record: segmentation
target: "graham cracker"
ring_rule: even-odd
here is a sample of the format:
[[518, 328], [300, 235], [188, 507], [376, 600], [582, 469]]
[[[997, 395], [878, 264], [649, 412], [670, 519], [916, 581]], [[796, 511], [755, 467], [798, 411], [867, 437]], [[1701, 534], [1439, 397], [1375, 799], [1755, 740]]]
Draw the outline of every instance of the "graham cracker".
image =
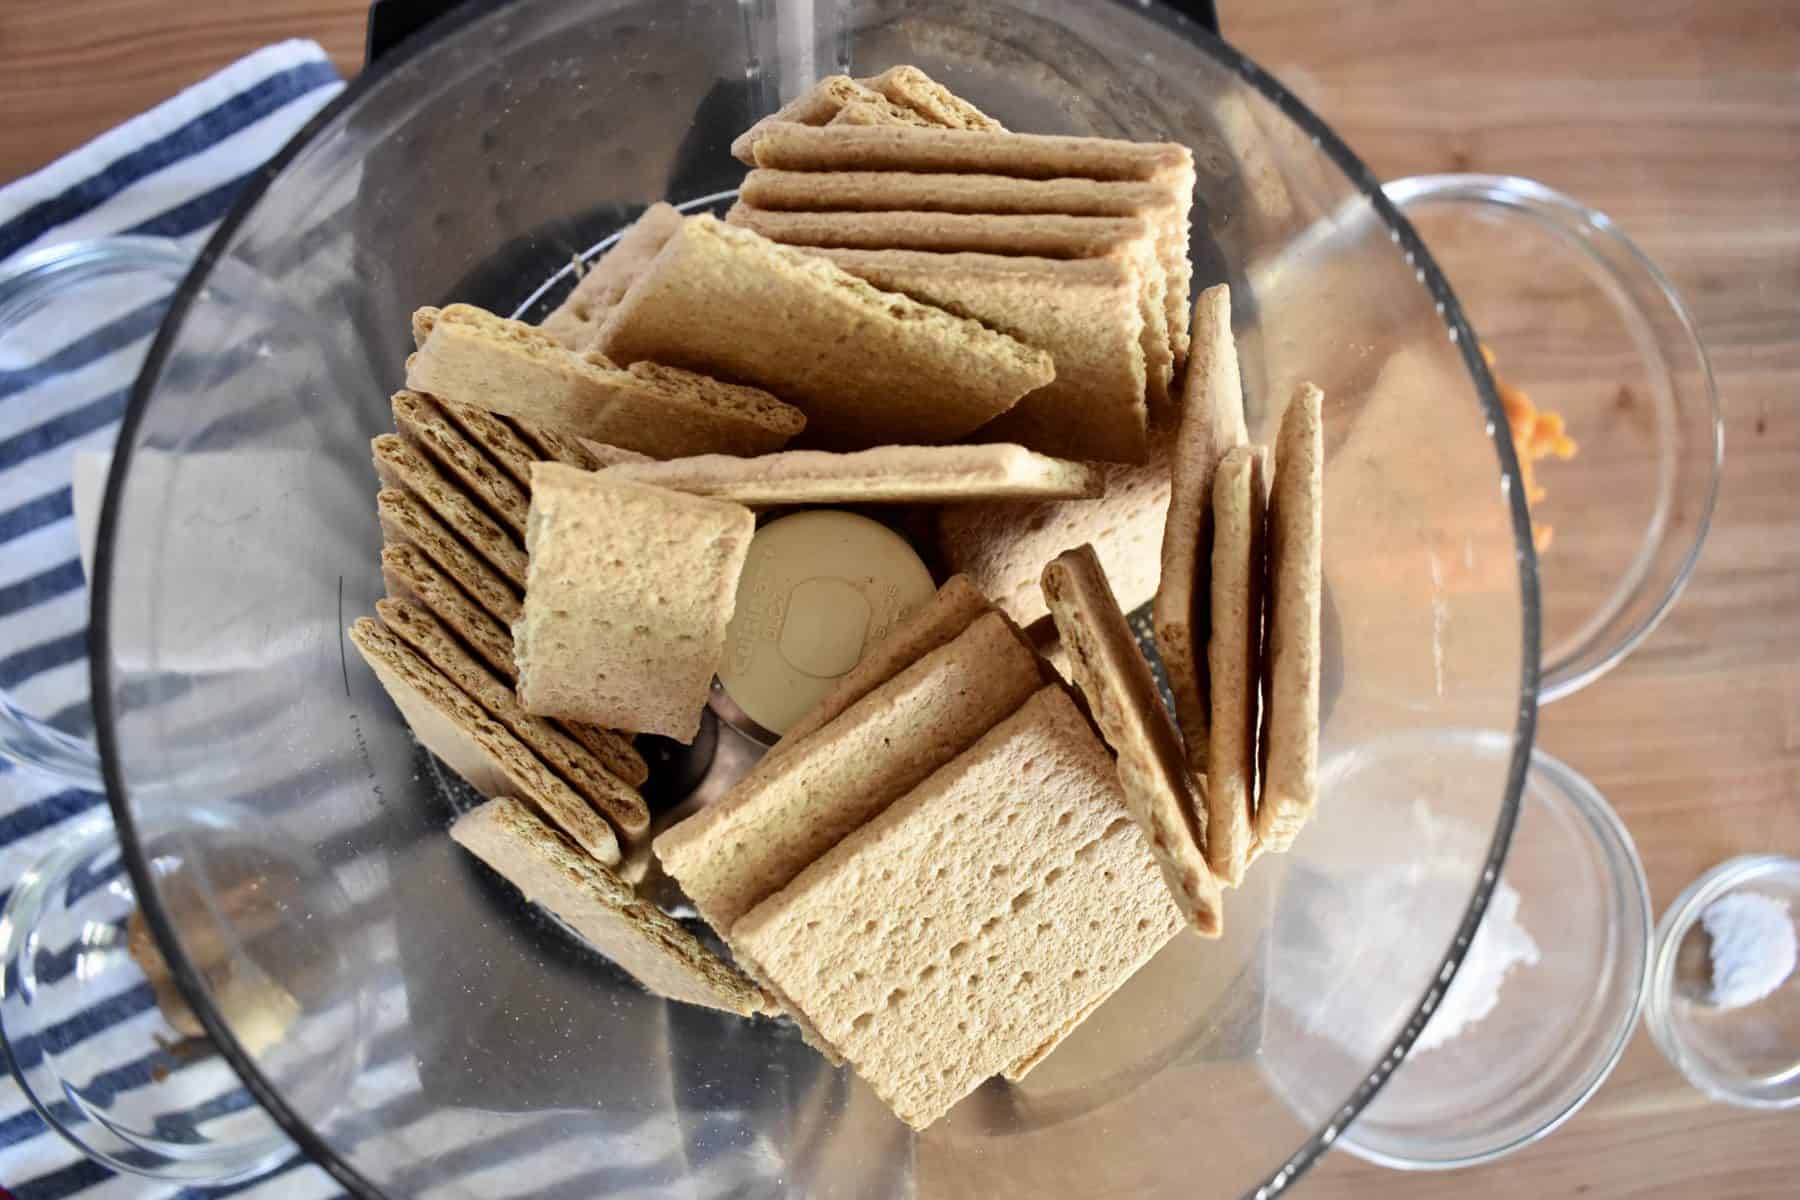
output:
[[[382, 547], [383, 576], [389, 598], [419, 605], [439, 621], [495, 675], [510, 688], [517, 678], [512, 634], [474, 603], [451, 579], [414, 546], [404, 543]], [[641, 787], [648, 777], [648, 767], [627, 738], [616, 732], [580, 722], [552, 722], [556, 726], [595, 756], [605, 769], [633, 788]]]
[[954, 640], [980, 615], [994, 610], [992, 605], [964, 576], [956, 575], [947, 580], [928, 602], [898, 625], [834, 686], [816, 706], [792, 726], [763, 759], [764, 764], [803, 743], [809, 735], [831, 722], [848, 708], [922, 658]]
[[464, 405], [438, 404], [440, 409], [466, 438], [505, 472], [511, 481], [528, 494], [531, 463], [543, 457], [513, 426], [494, 414]]
[[773, 114], [760, 119], [731, 143], [730, 153], [741, 162], [754, 165], [754, 144], [771, 127], [778, 124], [827, 125], [839, 119], [850, 109], [862, 110], [852, 120], [862, 124], [905, 124], [925, 126], [933, 123], [927, 116], [895, 102], [865, 82], [840, 74], [827, 76]]
[[848, 170], [821, 172], [759, 168], [749, 172], [740, 188], [739, 202], [755, 211], [935, 212], [995, 215], [1058, 214], [1072, 216], [1137, 218], [1177, 205], [1178, 195], [1169, 181], [1101, 181], [1075, 178], [1023, 179], [1000, 175]]
[[409, 543], [424, 553], [488, 614], [505, 626], [518, 618], [522, 608], [519, 592], [497, 571], [448, 530], [410, 491], [385, 487], [377, 495], [377, 511], [385, 541], [389, 544]]
[[[515, 417], [499, 418], [511, 425], [534, 452], [534, 461], [557, 461], [584, 470], [595, 470], [600, 465], [586, 448], [584, 441], [572, 435], [567, 436], [532, 421]], [[529, 491], [529, 477], [524, 481]]]
[[584, 470], [597, 470], [603, 467], [622, 463], [655, 461], [650, 455], [578, 437], [565, 435], [528, 421], [512, 418], [510, 423], [536, 452], [534, 461], [556, 461]]
[[755, 519], [745, 507], [574, 470], [561, 464], [540, 463], [534, 467], [531, 517], [527, 535], [530, 569], [523, 614], [513, 627], [519, 698], [528, 712], [689, 740], [696, 734], [720, 657]]
[[976, 440], [1015, 441], [1043, 454], [1141, 463], [1147, 455], [1146, 377], [1142, 335], [1141, 280], [1135, 262], [1125, 257], [1076, 260], [896, 250], [822, 250], [817, 253], [871, 284], [970, 317], [1052, 355], [1056, 377], [974, 433]]
[[613, 864], [620, 862], [620, 848], [612, 827], [511, 733], [483, 712], [477, 704], [386, 629], [367, 617], [356, 620], [348, 635], [402, 713], [417, 740], [485, 797], [516, 796], [527, 802], [597, 861]]
[[939, 548], [948, 569], [965, 574], [978, 589], [1022, 626], [1029, 626], [1048, 612], [1039, 582], [1044, 565], [1062, 552], [1092, 542], [1121, 606], [1129, 612], [1148, 601], [1156, 590], [1160, 571], [1159, 552], [1168, 505], [1170, 481], [1170, 438], [1153, 430], [1148, 461], [1142, 465], [1098, 463], [1106, 486], [1100, 499], [995, 505], [949, 506], [938, 511]]
[[[928, 126], [930, 122], [916, 113], [892, 102], [883, 97], [878, 96], [871, 100], [855, 100], [845, 104], [824, 124], [831, 125], [901, 125]], [[741, 161], [754, 161], [750, 158]]]
[[733, 925], [732, 942], [794, 1001], [902, 1120], [918, 1130], [929, 1126], [984, 1079], [1030, 1060], [1047, 1041], [1146, 962], [1179, 929], [1181, 919], [1125, 806], [1110, 757], [1063, 690], [1050, 686], [962, 754], [853, 833]]
[[890, 68], [862, 82], [899, 107], [921, 115], [933, 125], [951, 129], [990, 131], [1005, 131], [999, 122], [931, 78], [916, 66], [902, 64]]
[[601, 475], [757, 507], [811, 504], [917, 503], [926, 504], [1090, 497], [1100, 495], [1101, 474], [1089, 465], [1034, 453], [1019, 446], [1005, 443], [955, 446], [887, 446], [860, 452], [786, 451], [750, 459], [716, 455], [607, 467]]
[[901, 64], [870, 78], [855, 80], [843, 75], [830, 75], [771, 116], [763, 118], [732, 142], [730, 154], [749, 165], [754, 165], [754, 143], [771, 127], [782, 123], [815, 126], [838, 124], [936, 126], [952, 129], [1002, 130], [1001, 124], [939, 84], [917, 67]]
[[624, 370], [598, 353], [576, 354], [533, 326], [503, 319], [466, 304], [441, 309], [423, 308], [413, 315], [419, 350], [408, 362], [408, 386], [449, 400], [523, 419], [559, 432], [660, 457], [707, 453], [761, 454], [777, 449], [806, 425], [801, 412], [759, 389], [732, 384], [653, 362], [637, 362]]
[[965, 631], [868, 694], [764, 770], [756, 769], [723, 797], [657, 837], [652, 848], [713, 928], [728, 932], [739, 917], [785, 885], [831, 847], [975, 742], [983, 733], [1016, 710], [1041, 685], [1035, 656], [998, 613], [978, 617]]
[[526, 562], [523, 550], [501, 526], [476, 505], [417, 450], [396, 434], [383, 434], [371, 440], [371, 456], [377, 474], [385, 488], [403, 489], [420, 500], [513, 585], [524, 586]]
[[384, 598], [377, 602], [377, 614], [384, 625], [521, 741], [609, 821], [623, 842], [630, 842], [649, 830], [649, 810], [642, 797], [578, 742], [545, 720], [528, 714], [520, 706], [512, 688], [485, 669], [424, 607]]
[[1111, 139], [973, 131], [842, 126], [819, 129], [788, 125], [769, 130], [756, 144], [756, 166], [812, 172], [871, 171], [972, 174], [1042, 180], [1161, 181], [1174, 188], [1178, 206], [1158, 220], [1157, 247], [1169, 279], [1161, 299], [1174, 363], [1181, 364], [1187, 355], [1187, 296], [1192, 283], [1189, 259], [1189, 214], [1196, 183], [1193, 155], [1187, 147], [1172, 143], [1142, 143]]
[[1104, 738], [1117, 756], [1117, 770], [1128, 810], [1143, 832], [1170, 892], [1188, 920], [1203, 936], [1218, 937], [1222, 928], [1221, 890], [1207, 863], [1208, 818], [1184, 760], [1180, 738], [1161, 701], [1154, 679], [1090, 545], [1061, 554], [1043, 569], [1042, 586], [1075, 679]]
[[382, 571], [387, 594], [391, 599], [411, 601], [428, 609], [490, 668], [509, 681], [514, 668], [512, 641], [509, 631], [478, 605], [416, 545], [402, 542], [384, 545], [381, 552]]
[[637, 897], [631, 886], [609, 868], [584, 857], [519, 802], [498, 798], [460, 817], [450, 829], [451, 837], [519, 889], [527, 900], [550, 911], [651, 992], [673, 1000], [748, 1016], [772, 1011], [770, 999], [661, 910]]
[[1152, 235], [1148, 222], [1136, 217], [1071, 216], [1059, 214], [990, 214], [957, 212], [764, 210], [739, 202], [728, 212], [727, 222], [783, 244], [826, 248], [967, 251], [1068, 259], [1103, 257], [1126, 249]]
[[[566, 436], [527, 422], [509, 421], [484, 410], [427, 399], [435, 408], [445, 414], [475, 448], [502, 468], [508, 480], [517, 484], [528, 513], [530, 466], [537, 461], [561, 461], [585, 470], [598, 470], [611, 465], [655, 462], [649, 455], [581, 438]], [[419, 427], [424, 414], [414, 402], [416, 393], [400, 393], [407, 398], [408, 426]], [[509, 511], [517, 512], [517, 500], [509, 497], [506, 501]], [[523, 538], [523, 517], [516, 536]]]
[[828, 249], [900, 250], [977, 253], [1067, 259], [1119, 257], [1135, 265], [1141, 286], [1138, 302], [1142, 322], [1139, 332], [1146, 363], [1146, 398], [1154, 416], [1168, 412], [1174, 358], [1163, 313], [1168, 282], [1157, 255], [1152, 224], [1138, 217], [1092, 217], [1056, 215], [995, 215], [949, 212], [803, 212], [754, 210], [740, 202], [729, 212], [727, 220], [783, 244]]
[[1263, 690], [1262, 792], [1257, 811], [1257, 839], [1264, 850], [1285, 851], [1316, 809], [1320, 687], [1320, 617], [1322, 598], [1322, 391], [1310, 383], [1302, 383], [1281, 417], [1267, 515], [1269, 584]]
[[937, 174], [901, 171], [847, 171], [813, 172], [760, 169], [750, 172], [740, 190], [739, 201], [747, 207], [768, 211], [929, 211], [980, 214], [1043, 214], [1146, 219], [1153, 226], [1157, 256], [1166, 277], [1163, 315], [1175, 360], [1184, 361], [1188, 348], [1187, 298], [1191, 287], [1188, 215], [1192, 200], [1191, 181], [1185, 192], [1179, 177], [1155, 180], [1021, 179], [989, 174]]
[[1161, 543], [1161, 576], [1153, 602], [1153, 625], [1192, 771], [1204, 771], [1208, 742], [1209, 708], [1206, 654], [1209, 625], [1209, 569], [1212, 552], [1213, 476], [1224, 453], [1247, 440], [1242, 389], [1231, 323], [1229, 286], [1222, 283], [1204, 290], [1194, 305], [1194, 342], [1183, 384], [1182, 413], [1174, 444], [1167, 518]]
[[1213, 542], [1211, 552], [1210, 632], [1207, 647], [1212, 718], [1206, 744], [1208, 863], [1219, 880], [1232, 887], [1241, 884], [1255, 840], [1254, 816], [1265, 582], [1268, 565], [1266, 557], [1264, 455], [1260, 448], [1240, 446], [1228, 451], [1218, 468], [1213, 489]]
[[974, 322], [870, 286], [826, 261], [705, 216], [690, 218], [614, 312], [602, 333], [603, 349], [621, 360], [654, 359], [767, 385], [807, 412], [808, 442], [829, 449], [856, 449], [885, 444], [937, 444], [962, 438], [1055, 376], [1050, 356]]
[[473, 499], [495, 515], [515, 538], [522, 538], [529, 499], [525, 489], [471, 442], [428, 396], [402, 389], [391, 396], [391, 407], [398, 434], [429, 457]]
[[1092, 1001], [1072, 1017], [1038, 1048], [1002, 1072], [1002, 1077], [1010, 1083], [1017, 1084], [1027, 1078], [1031, 1072], [1053, 1053], [1080, 1025], [1110, 997], [1110, 993]]
[[587, 350], [605, 317], [681, 223], [681, 214], [665, 201], [652, 204], [619, 234], [618, 240], [599, 259], [588, 265], [568, 297], [539, 324], [542, 330], [571, 350]]
[[1186, 146], [1099, 138], [890, 126], [812, 127], [790, 123], [771, 126], [755, 140], [754, 166], [805, 171], [903, 171], [998, 175], [1030, 179], [1146, 180], [1192, 178], [1193, 158]]

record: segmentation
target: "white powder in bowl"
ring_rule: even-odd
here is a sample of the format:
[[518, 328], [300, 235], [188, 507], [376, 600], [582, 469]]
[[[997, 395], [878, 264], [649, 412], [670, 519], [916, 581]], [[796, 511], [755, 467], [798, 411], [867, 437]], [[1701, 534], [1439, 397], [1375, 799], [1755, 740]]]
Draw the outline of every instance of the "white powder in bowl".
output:
[[1502, 880], [1497, 885], [1463, 962], [1414, 1046], [1414, 1053], [1426, 1052], [1443, 1045], [1489, 1015], [1497, 1005], [1505, 977], [1515, 966], [1536, 964], [1540, 961], [1539, 947], [1517, 918], [1521, 897], [1517, 890]]
[[1773, 993], [1795, 971], [1797, 954], [1796, 933], [1787, 902], [1758, 894], [1745, 892], [1725, 895], [1709, 905], [1700, 919], [1711, 940], [1712, 1004], [1730, 1010], [1754, 1003]]

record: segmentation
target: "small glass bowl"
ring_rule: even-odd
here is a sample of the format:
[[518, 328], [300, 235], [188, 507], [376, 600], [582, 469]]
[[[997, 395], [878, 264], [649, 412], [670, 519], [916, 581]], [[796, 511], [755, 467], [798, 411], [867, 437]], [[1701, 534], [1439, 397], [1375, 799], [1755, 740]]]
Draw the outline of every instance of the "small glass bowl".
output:
[[[19, 879], [0, 919], [0, 1050], [30, 1102], [47, 1124], [77, 1148], [117, 1171], [174, 1182], [217, 1184], [252, 1178], [291, 1158], [294, 1146], [206, 1041], [169, 1024], [163, 1006], [174, 993], [168, 977], [147, 977], [130, 926], [136, 898], [111, 821], [102, 817], [69, 831], [57, 850]], [[179, 868], [173, 860], [159, 859], [154, 868], [163, 877]], [[255, 1032], [246, 1019], [238, 1024], [239, 1036]]]
[[1506, 176], [1440, 175], [1397, 180], [1383, 189], [1416, 228], [1451, 283], [1479, 339], [1493, 356], [1497, 382], [1518, 387], [1540, 411], [1560, 414], [1579, 451], [1572, 461], [1539, 461], [1534, 472], [1543, 494], [1531, 504], [1534, 523], [1552, 533], [1539, 558], [1543, 621], [1541, 702], [1553, 701], [1580, 689], [1622, 661], [1659, 624], [1692, 571], [1716, 504], [1724, 436], [1719, 401], [1704, 345], [1680, 297], [1651, 260], [1604, 215], [1533, 181]]
[[1800, 972], [1793, 972], [1769, 997], [1741, 1007], [1726, 1009], [1710, 1004], [1710, 959], [1701, 917], [1714, 902], [1727, 895], [1749, 893], [1787, 902], [1791, 916], [1800, 913], [1800, 860], [1775, 854], [1733, 858], [1701, 876], [1676, 899], [1659, 924], [1645, 1023], [1662, 1054], [1697, 1088], [1715, 1099], [1743, 1107], [1778, 1109], [1800, 1106]]
[[[1613, 1070], [1636, 1028], [1649, 964], [1653, 913], [1642, 866], [1628, 831], [1597, 790], [1562, 761], [1535, 751], [1513, 842], [1487, 920], [1503, 916], [1505, 888], [1517, 892], [1517, 920], [1535, 944], [1537, 959], [1516, 964], [1502, 976], [1492, 1009], [1429, 1049], [1431, 1025], [1380, 1094], [1340, 1139], [1339, 1145], [1366, 1160], [1397, 1169], [1432, 1170], [1470, 1166], [1498, 1158], [1547, 1136], [1580, 1109]], [[1509, 749], [1503, 737], [1476, 735], [1439, 744], [1437, 753], [1462, 761], [1471, 772]], [[1468, 973], [1482, 950], [1480, 933], [1461, 970]]]

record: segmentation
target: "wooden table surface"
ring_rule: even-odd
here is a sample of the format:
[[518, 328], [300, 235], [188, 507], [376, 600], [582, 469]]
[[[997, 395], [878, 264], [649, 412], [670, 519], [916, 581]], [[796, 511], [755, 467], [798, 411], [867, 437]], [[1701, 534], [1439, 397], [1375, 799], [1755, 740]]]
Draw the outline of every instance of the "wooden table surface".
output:
[[[1699, 872], [1736, 853], [1773, 850], [1800, 855], [1800, 3], [1780, 0], [1222, 0], [1225, 33], [1317, 108], [1384, 178], [1442, 170], [1529, 175], [1611, 214], [1658, 261], [1688, 300], [1710, 349], [1726, 413], [1726, 469], [1718, 512], [1698, 571], [1672, 616], [1628, 662], [1591, 688], [1544, 711], [1539, 744], [1585, 773], [1620, 811], [1638, 843], [1659, 914]], [[357, 0], [204, 0], [176, 7], [159, 0], [65, 0], [57, 4], [0, 3], [0, 181], [25, 173], [255, 47], [292, 35], [320, 40], [347, 76], [360, 67], [364, 4]], [[1452, 1176], [1392, 1174], [1337, 1154], [1305, 1182], [1308, 1197], [1439, 1196], [1764, 1197], [1800, 1191], [1800, 1141], [1794, 1115], [1755, 1114], [1708, 1103], [1665, 1064], [1641, 1029], [1618, 1069], [1585, 1109], [1553, 1137], [1506, 1160]]]

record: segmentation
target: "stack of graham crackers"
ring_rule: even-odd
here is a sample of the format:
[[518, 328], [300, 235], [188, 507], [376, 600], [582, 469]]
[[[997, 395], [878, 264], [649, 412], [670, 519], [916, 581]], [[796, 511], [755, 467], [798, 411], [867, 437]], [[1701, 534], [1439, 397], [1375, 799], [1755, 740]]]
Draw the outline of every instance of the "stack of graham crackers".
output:
[[[1248, 445], [1226, 290], [1206, 291], [1188, 320], [1191, 154], [1182, 146], [1012, 133], [911, 66], [865, 79], [835, 76], [739, 137], [732, 152], [754, 167], [726, 222], [652, 205], [535, 328], [461, 304], [419, 309], [394, 433], [375, 439], [388, 595], [350, 634], [423, 743], [491, 800], [455, 823], [451, 835], [659, 995], [743, 1014], [786, 1014], [831, 1062], [851, 1065], [903, 1120], [922, 1130], [988, 1077], [1022, 1078], [1184, 926], [1217, 937], [1224, 900], [1259, 850], [1284, 850], [1312, 811], [1318, 727], [1320, 396], [1304, 389], [1284, 414], [1274, 458]], [[676, 824], [656, 824], [637, 789], [646, 774], [622, 730], [693, 739], [720, 661], [758, 511], [819, 504], [923, 506], [933, 511], [948, 582], [877, 645], [724, 796]], [[652, 853], [730, 951], [731, 963], [637, 893], [630, 880]], [[1122, 611], [1152, 596], [1180, 725], [1164, 709]], [[1071, 688], [1021, 626], [1047, 617], [1061, 637]]]
[[[978, 432], [978, 438], [1013, 440], [1043, 452], [1092, 460], [1106, 479], [1103, 497], [998, 508], [962, 506], [941, 511], [938, 548], [949, 568], [966, 574], [1017, 620], [1029, 624], [1046, 616], [1037, 577], [1044, 560], [1071, 546], [1091, 541], [1129, 609], [1149, 600], [1156, 587], [1155, 554], [1168, 504], [1169, 452], [1179, 407], [1176, 388], [1188, 353], [1189, 214], [1195, 177], [1192, 154], [1181, 145], [1011, 134], [966, 103], [918, 103], [936, 84], [896, 89], [887, 73], [862, 82], [835, 77], [739, 138], [732, 152], [753, 168], [728, 219], [786, 244], [809, 247], [873, 284], [966, 314], [1052, 353], [1058, 376]], [[859, 87], [889, 96], [903, 112], [880, 118], [850, 98]]]

